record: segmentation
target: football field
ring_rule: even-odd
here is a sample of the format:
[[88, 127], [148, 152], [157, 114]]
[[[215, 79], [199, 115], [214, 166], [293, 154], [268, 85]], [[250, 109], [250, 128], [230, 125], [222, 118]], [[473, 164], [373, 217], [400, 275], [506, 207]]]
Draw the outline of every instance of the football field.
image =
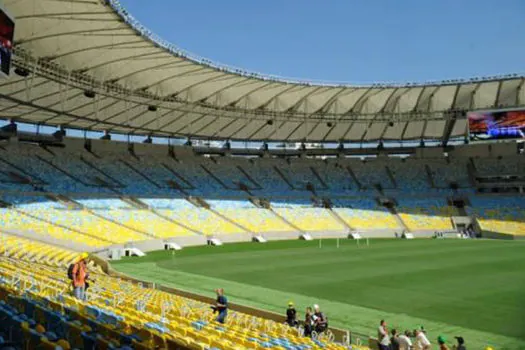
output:
[[215, 288], [222, 287], [231, 302], [283, 313], [289, 300], [294, 302], [302, 319], [305, 306], [319, 304], [328, 317], [331, 326], [375, 336], [379, 321], [384, 318], [390, 327], [400, 330], [413, 329], [421, 325], [426, 329], [432, 342], [441, 334], [446, 335], [450, 345], [454, 344], [453, 336], [463, 336], [469, 349], [482, 349], [489, 344], [498, 349], [525, 349], [525, 242], [480, 240], [443, 240], [421, 239], [417, 240], [371, 240], [368, 248], [362, 239], [360, 246], [351, 240], [341, 240], [338, 249], [335, 240], [323, 240], [321, 248], [318, 241], [286, 241], [261, 244], [253, 243], [228, 244], [220, 247], [209, 246], [189, 248], [173, 253], [164, 251], [152, 252], [142, 258], [128, 258], [112, 264], [115, 269], [136, 278], [210, 296]]

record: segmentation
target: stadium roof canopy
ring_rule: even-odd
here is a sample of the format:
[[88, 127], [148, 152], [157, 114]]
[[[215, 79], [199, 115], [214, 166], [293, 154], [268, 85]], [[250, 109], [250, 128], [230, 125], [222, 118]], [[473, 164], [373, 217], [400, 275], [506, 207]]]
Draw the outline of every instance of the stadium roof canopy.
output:
[[0, 83], [0, 116], [30, 122], [84, 129], [164, 136], [187, 136], [218, 139], [294, 141], [365, 141], [374, 140], [436, 138], [465, 135], [467, 129], [465, 111], [524, 107], [525, 103], [524, 77], [511, 76], [422, 84], [377, 84], [366, 86], [314, 83], [287, 80], [220, 66], [187, 53], [160, 39], [143, 27], [126, 12], [116, 0], [81, 0], [61, 1], [39, 0], [4, 0], [5, 7], [16, 19], [14, 64], [18, 73]]

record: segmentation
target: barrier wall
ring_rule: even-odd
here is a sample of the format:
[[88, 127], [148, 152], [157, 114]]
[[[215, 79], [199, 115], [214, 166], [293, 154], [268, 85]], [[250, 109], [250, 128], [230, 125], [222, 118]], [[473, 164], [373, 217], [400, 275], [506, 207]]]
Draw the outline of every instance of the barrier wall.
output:
[[[108, 262], [102, 259], [95, 257], [93, 260], [107, 273], [112, 276], [136, 283], [141, 283], [143, 286], [159, 290], [176, 295], [210, 304], [210, 305], [215, 304], [215, 299], [213, 298], [171, 287], [164, 286], [160, 284], [152, 283], [133, 278], [127, 275], [114, 270]], [[284, 323], [285, 319], [284, 312], [281, 314], [235, 303], [229, 302], [228, 305], [230, 310], [231, 310], [266, 319], [281, 323]], [[347, 339], [352, 343], [356, 343], [358, 341], [363, 344], [368, 344], [373, 349], [377, 348], [377, 340], [372, 337], [347, 330], [330, 327], [330, 329], [335, 336], [335, 340], [341, 342]]]

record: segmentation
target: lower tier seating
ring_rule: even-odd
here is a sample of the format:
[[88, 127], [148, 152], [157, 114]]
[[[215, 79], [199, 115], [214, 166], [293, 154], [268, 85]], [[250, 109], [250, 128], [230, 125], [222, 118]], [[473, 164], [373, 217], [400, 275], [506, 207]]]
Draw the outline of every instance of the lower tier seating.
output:
[[270, 210], [260, 208], [256, 208], [252, 206], [252, 208], [227, 208], [217, 209], [218, 212], [253, 232], [259, 233], [272, 232], [279, 232], [292, 231], [292, 228]]
[[476, 196], [471, 199], [471, 205], [467, 209], [469, 214], [477, 218], [482, 230], [515, 235], [525, 235], [525, 198], [521, 197], [508, 197], [504, 196], [491, 198], [489, 197]]
[[297, 207], [295, 208], [276, 208], [275, 211], [280, 215], [300, 229], [304, 231], [341, 231], [345, 229], [345, 227], [333, 217], [327, 209], [323, 208], [307, 208]]
[[67, 266], [75, 261], [78, 255], [79, 254], [70, 250], [49, 245], [32, 240], [4, 234], [0, 232], [0, 254], [11, 258], [35, 262], [53, 266]]
[[346, 201], [336, 202], [334, 203], [335, 207], [333, 210], [351, 227], [355, 229], [401, 229], [399, 224], [394, 215], [389, 212], [383, 207], [378, 206], [377, 204], [370, 200], [363, 200], [350, 203]]
[[452, 207], [448, 206], [444, 200], [440, 201], [436, 200], [419, 199], [415, 200], [400, 200], [397, 209], [400, 217], [410, 231], [425, 230], [435, 230], [440, 231], [451, 230], [454, 228], [451, 217], [457, 215], [456, 210]]
[[347, 349], [345, 345], [334, 343], [326, 338], [312, 339], [299, 336], [296, 330], [280, 323], [236, 312], [231, 312], [225, 325], [214, 322], [214, 315], [208, 304], [137, 285], [97, 272], [92, 272], [93, 285], [87, 292], [87, 302], [79, 301], [69, 295], [70, 282], [66, 275], [66, 269], [40, 265], [35, 269], [35, 263], [0, 256], [0, 330], [16, 339], [22, 339], [24, 348], [32, 349], [41, 346], [46, 349], [55, 349], [60, 346], [64, 349], [76, 348], [83, 349], [131, 349], [154, 349], [233, 349]]

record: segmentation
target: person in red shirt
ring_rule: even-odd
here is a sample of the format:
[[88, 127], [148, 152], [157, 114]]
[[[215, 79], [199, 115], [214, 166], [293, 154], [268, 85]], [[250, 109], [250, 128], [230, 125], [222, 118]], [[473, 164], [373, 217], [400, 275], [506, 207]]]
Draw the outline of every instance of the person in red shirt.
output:
[[73, 293], [74, 297], [80, 300], [85, 300], [86, 280], [88, 276], [88, 273], [86, 261], [89, 255], [86, 253], [82, 253], [79, 257], [73, 268], [72, 274], [73, 280], [72, 278], [73, 284]]

